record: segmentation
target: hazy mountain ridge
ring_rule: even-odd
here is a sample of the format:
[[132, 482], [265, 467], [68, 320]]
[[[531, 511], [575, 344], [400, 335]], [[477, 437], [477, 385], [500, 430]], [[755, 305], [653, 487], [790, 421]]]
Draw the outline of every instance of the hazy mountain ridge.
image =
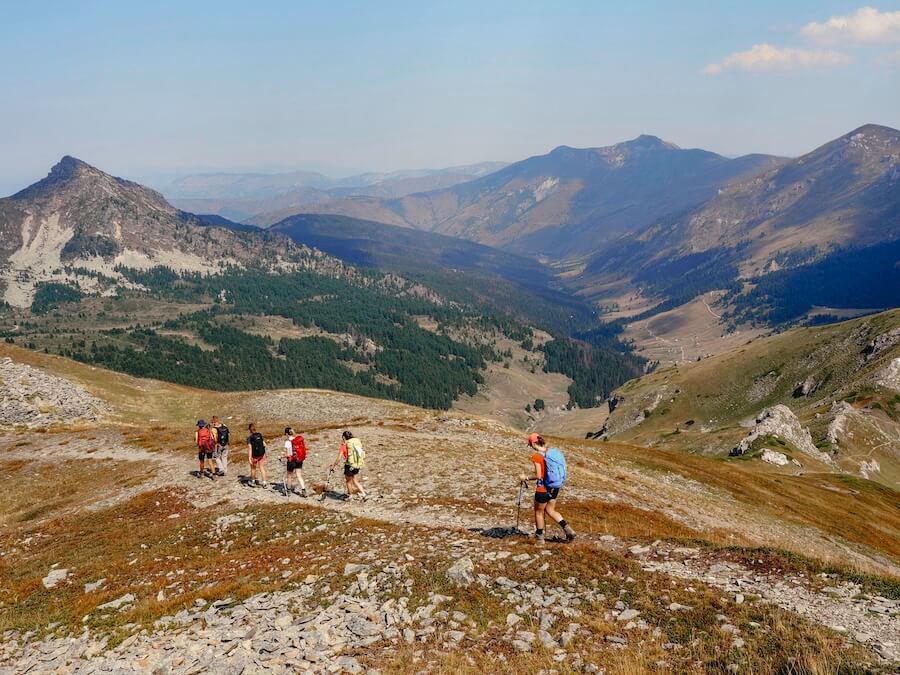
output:
[[739, 258], [741, 274], [750, 277], [810, 260], [838, 246], [860, 247], [900, 238], [900, 131], [877, 125], [866, 125], [781, 166], [728, 186], [721, 193], [693, 211], [666, 218], [606, 246], [588, 266], [587, 273], [601, 272], [624, 265], [634, 270], [663, 261], [716, 249], [745, 247]]
[[236, 220], [244, 220], [262, 213], [281, 213], [291, 216], [300, 205], [323, 203], [355, 196], [370, 196], [387, 199], [401, 197], [408, 194], [446, 188], [483, 176], [505, 166], [505, 162], [482, 162], [474, 164], [437, 169], [408, 170], [380, 173], [372, 172], [336, 179], [314, 172], [292, 172], [280, 174], [199, 174], [184, 177], [172, 182], [164, 191], [168, 198], [179, 207], [189, 211], [214, 213]]
[[[561, 146], [546, 154], [522, 160], [484, 177], [446, 189], [389, 200], [360, 197], [306, 207], [301, 211], [339, 214], [447, 234], [527, 254], [544, 254], [555, 258], [588, 251], [609, 238], [641, 226], [666, 213], [701, 203], [730, 181], [783, 160], [758, 154], [732, 160], [703, 150], [685, 150], [652, 136], [644, 136], [608, 147], [580, 149]], [[263, 214], [247, 221], [261, 226], [288, 216], [285, 209], [272, 214]]]

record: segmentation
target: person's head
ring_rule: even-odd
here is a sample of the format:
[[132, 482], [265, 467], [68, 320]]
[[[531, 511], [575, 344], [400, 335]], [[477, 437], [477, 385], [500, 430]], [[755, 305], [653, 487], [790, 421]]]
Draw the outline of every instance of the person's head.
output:
[[293, 436], [294, 432], [292, 428], [290, 427], [286, 427], [283, 433], [287, 436]]
[[544, 438], [540, 435], [536, 433], [531, 433], [527, 438], [527, 443], [529, 447], [536, 449], [542, 449], [546, 448], [546, 442]]
[[202, 419], [197, 421], [196, 426], [199, 428], [205, 428], [207, 425], [207, 423], [203, 420]]
[[346, 441], [351, 439], [354, 437], [352, 432], [348, 430], [343, 432], [341, 436], [342, 440]]
[[256, 427], [255, 423], [250, 422], [248, 426], [248, 429], [250, 433], [255, 433], [256, 431]]
[[220, 424], [220, 420], [219, 416], [213, 416], [211, 420], [212, 425], [214, 426]]

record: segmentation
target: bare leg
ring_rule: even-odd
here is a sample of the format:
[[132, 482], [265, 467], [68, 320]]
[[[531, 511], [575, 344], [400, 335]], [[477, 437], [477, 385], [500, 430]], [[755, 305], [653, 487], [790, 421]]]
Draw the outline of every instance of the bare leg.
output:
[[535, 526], [537, 530], [543, 530], [545, 522], [544, 514], [547, 504], [543, 503], [535, 503], [534, 508], [535, 522]]
[[365, 491], [362, 487], [359, 478], [358, 474], [352, 477], [353, 484], [356, 489], [357, 493], [361, 494], [364, 498], [366, 495]]
[[299, 484], [301, 490], [305, 490], [306, 488], [305, 482], [303, 477], [302, 468], [295, 471], [296, 478]]
[[262, 480], [265, 484], [266, 483], [268, 482], [267, 478], [267, 474], [265, 466], [266, 465], [262, 462], [259, 463], [259, 468], [262, 476]]
[[555, 509], [556, 502], [555, 498], [546, 505], [545, 513], [546, 512], [554, 522], [558, 523], [563, 520], [563, 516]]

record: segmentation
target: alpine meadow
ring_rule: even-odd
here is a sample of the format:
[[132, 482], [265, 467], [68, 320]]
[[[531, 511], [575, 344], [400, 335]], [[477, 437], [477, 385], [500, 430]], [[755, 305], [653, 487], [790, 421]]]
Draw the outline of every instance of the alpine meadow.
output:
[[0, 477], [0, 674], [320, 673], [765, 674], [895, 673], [900, 667], [900, 7], [839, 1], [741, 4], [463, 3], [175, 3], [8, 4], [0, 25], [0, 79], [8, 96], [0, 111]]

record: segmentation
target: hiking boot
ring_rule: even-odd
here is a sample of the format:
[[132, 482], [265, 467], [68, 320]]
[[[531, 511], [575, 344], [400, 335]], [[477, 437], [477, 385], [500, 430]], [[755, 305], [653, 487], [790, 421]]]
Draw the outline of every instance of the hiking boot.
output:
[[307, 498], [308, 495], [307, 492], [306, 488], [302, 488], [300, 492], [300, 496], [303, 498]]
[[576, 539], [576, 534], [572, 528], [568, 525], [563, 528], [566, 536], [566, 541], [570, 542]]
[[256, 484], [260, 485], [262, 487], [267, 488], [269, 487], [269, 483], [267, 481], [263, 481]]
[[543, 534], [534, 536], [534, 545], [539, 548], [543, 548], [545, 545], [545, 539]]

